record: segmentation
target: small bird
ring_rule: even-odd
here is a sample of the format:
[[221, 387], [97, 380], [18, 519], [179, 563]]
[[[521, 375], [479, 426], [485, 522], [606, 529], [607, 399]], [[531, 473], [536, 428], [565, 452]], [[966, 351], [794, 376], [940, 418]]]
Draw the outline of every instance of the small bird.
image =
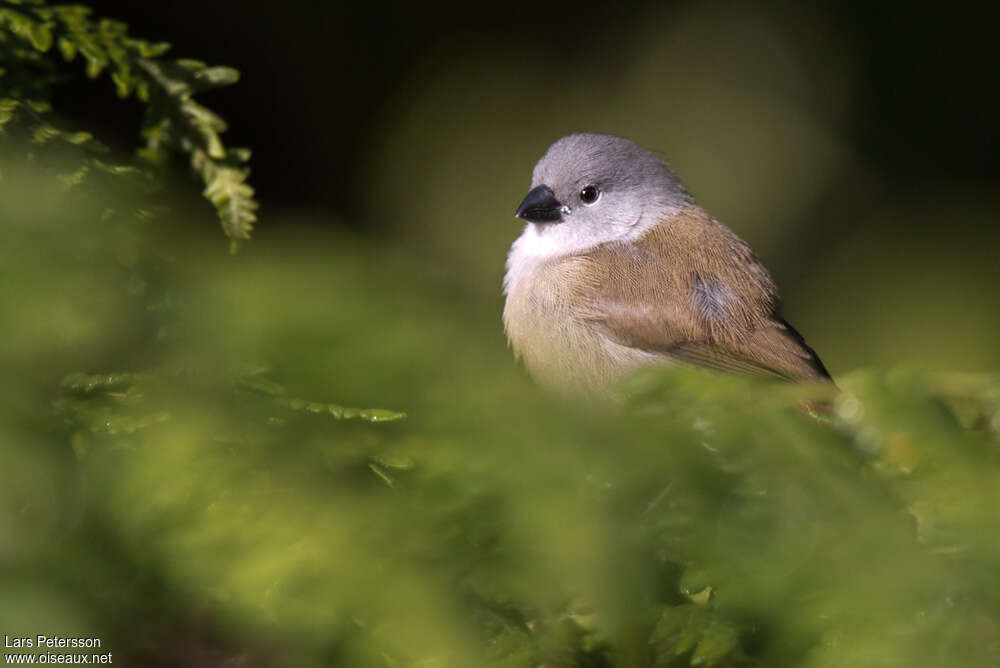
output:
[[558, 139], [535, 166], [531, 189], [514, 213], [527, 224], [511, 248], [506, 262], [504, 323], [508, 340], [536, 382], [567, 393], [607, 394], [621, 377], [640, 366], [655, 363], [682, 363], [726, 371], [772, 376], [794, 381], [830, 381], [830, 375], [815, 352], [782, 316], [776, 286], [747, 243], [700, 208], [663, 160], [626, 139], [612, 135], [580, 133]]

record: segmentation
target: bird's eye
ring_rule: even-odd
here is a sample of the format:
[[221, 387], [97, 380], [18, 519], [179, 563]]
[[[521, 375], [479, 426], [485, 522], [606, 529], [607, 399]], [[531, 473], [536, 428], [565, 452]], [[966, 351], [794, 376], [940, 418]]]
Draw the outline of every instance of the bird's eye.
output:
[[581, 190], [579, 194], [580, 200], [586, 204], [593, 204], [598, 199], [600, 192], [596, 186], [588, 185]]

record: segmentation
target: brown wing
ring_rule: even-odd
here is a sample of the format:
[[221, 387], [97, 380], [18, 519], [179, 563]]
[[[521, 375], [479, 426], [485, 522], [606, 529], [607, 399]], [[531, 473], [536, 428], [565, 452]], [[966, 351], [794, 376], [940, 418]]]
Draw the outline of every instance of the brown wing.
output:
[[826, 380], [830, 376], [814, 351], [778, 313], [778, 302], [775, 285], [746, 244], [699, 208], [691, 207], [652, 229], [634, 245], [600, 248], [592, 254], [590, 266], [607, 268], [595, 280], [595, 297], [585, 317], [613, 342], [689, 363], [724, 371], [772, 376], [793, 380]]
[[718, 343], [710, 341], [692, 341], [679, 343], [662, 351], [666, 355], [677, 360], [723, 371], [778, 377], [789, 380], [809, 380], [818, 381], [831, 379], [829, 373], [815, 352], [794, 329], [779, 317], [772, 326], [755, 330], [747, 341], [734, 344]]

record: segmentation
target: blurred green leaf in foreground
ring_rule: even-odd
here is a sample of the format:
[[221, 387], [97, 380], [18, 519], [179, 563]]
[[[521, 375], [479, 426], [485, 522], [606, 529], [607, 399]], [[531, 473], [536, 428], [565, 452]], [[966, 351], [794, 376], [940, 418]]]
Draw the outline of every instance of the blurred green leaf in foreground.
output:
[[[607, 411], [562, 403], [538, 394], [510, 361], [492, 305], [470, 306], [457, 286], [427, 278], [418, 257], [348, 236], [294, 225], [235, 258], [222, 256], [171, 217], [118, 217], [144, 201], [98, 189], [69, 189], [18, 162], [3, 161], [5, 191], [0, 200], [0, 314], [5, 330], [0, 355], [0, 626], [7, 635], [55, 634], [100, 636], [123, 665], [550, 666], [987, 666], [1000, 662], [1000, 441], [1000, 385], [995, 377], [925, 375], [915, 371], [860, 371], [838, 379], [842, 392], [807, 398], [801, 388], [686, 370], [651, 369], [629, 380], [630, 404]], [[829, 418], [810, 419], [797, 406], [800, 398], [832, 402]]]

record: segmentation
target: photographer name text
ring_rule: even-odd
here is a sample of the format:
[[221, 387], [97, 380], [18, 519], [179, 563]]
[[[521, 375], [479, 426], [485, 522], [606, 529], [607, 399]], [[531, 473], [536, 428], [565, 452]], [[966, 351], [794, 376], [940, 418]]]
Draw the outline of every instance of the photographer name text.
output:
[[101, 648], [101, 639], [93, 637], [67, 637], [38, 635], [33, 638], [29, 637], [10, 636], [4, 635], [5, 648]]

